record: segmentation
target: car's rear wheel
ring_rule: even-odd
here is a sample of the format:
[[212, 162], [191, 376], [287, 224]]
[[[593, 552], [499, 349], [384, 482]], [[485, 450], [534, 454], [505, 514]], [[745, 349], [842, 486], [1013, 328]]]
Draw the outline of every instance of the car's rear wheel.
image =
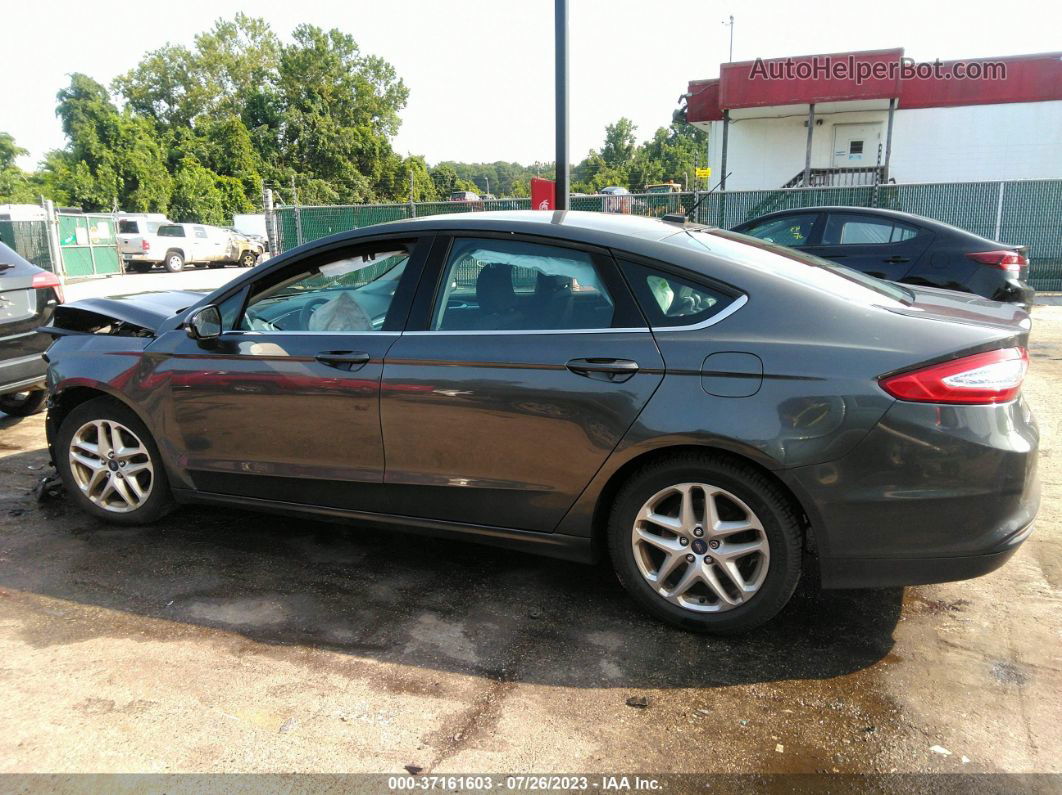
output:
[[47, 391], [40, 389], [36, 389], [0, 395], [0, 410], [11, 416], [24, 417], [39, 413], [43, 408], [47, 398]]
[[185, 264], [184, 256], [179, 251], [171, 251], [167, 253], [164, 263], [164, 266], [167, 271], [173, 273], [182, 271]]
[[727, 458], [708, 455], [685, 455], [647, 466], [633, 475], [619, 492], [609, 522], [609, 550], [619, 580], [635, 600], [652, 615], [677, 626], [698, 631], [727, 633], [747, 631], [769, 620], [787, 603], [800, 577], [801, 527], [791, 503], [776, 485], [755, 469]]
[[72, 410], [63, 421], [57, 433], [55, 455], [58, 469], [68, 492], [84, 511], [103, 520], [120, 524], [144, 524], [158, 519], [172, 507], [172, 497], [157, 447], [146, 427], [130, 409], [110, 398], [102, 397], [84, 403]]

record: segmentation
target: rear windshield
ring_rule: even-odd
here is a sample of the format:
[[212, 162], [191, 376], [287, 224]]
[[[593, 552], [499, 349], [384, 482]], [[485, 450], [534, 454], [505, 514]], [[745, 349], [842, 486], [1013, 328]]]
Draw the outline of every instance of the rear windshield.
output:
[[806, 253], [731, 231], [704, 228], [691, 230], [668, 237], [665, 242], [707, 250], [713, 254], [850, 299], [880, 304], [883, 298], [905, 305], [913, 300], [913, 294], [898, 285]]
[[138, 222], [134, 221], [120, 220], [118, 229], [119, 233], [134, 234], [139, 232]]
[[160, 225], [158, 229], [158, 236], [179, 237], [186, 237], [184, 228], [178, 225]]

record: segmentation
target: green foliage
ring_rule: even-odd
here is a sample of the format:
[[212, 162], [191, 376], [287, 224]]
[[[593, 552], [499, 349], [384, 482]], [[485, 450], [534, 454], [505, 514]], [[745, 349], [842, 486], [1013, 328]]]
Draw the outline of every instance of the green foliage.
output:
[[[176, 220], [221, 224], [260, 205], [263, 184], [273, 188], [280, 203], [325, 204], [443, 200], [457, 189], [506, 196], [528, 196], [531, 176], [553, 177], [552, 163], [440, 163], [431, 169], [421, 156], [400, 157], [391, 147], [409, 91], [389, 62], [362, 52], [354, 38], [339, 30], [300, 24], [284, 42], [263, 19], [241, 13], [229, 20], [219, 19], [189, 46], [170, 44], [145, 54], [134, 68], [114, 80], [110, 90], [86, 75], [75, 73], [57, 97], [57, 112], [68, 140], [66, 148], [48, 153], [36, 173], [26, 173], [14, 163], [24, 153], [9, 135], [0, 133], [0, 201], [36, 202], [42, 193], [62, 205], [76, 205], [90, 211], [166, 212]], [[607, 127], [601, 151], [591, 150], [573, 171], [574, 190], [589, 193], [611, 184], [642, 190], [647, 183], [672, 179], [684, 182], [705, 149], [706, 136], [677, 116], [670, 127], [658, 129], [650, 141], [638, 145], [634, 123], [624, 117]]]
[[16, 144], [14, 138], [6, 132], [0, 132], [0, 204], [13, 203], [37, 203], [39, 196], [38, 186], [32, 175], [27, 173], [15, 164], [16, 159], [28, 152]]

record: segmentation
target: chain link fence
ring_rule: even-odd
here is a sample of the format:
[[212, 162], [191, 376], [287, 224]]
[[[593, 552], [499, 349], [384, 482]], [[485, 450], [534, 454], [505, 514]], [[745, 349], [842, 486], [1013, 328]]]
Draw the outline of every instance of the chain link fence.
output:
[[[569, 200], [573, 210], [660, 217], [668, 213], [687, 212], [696, 204], [695, 221], [727, 229], [764, 214], [784, 209], [838, 205], [889, 208], [939, 220], [1007, 244], [1028, 245], [1031, 264], [1029, 281], [1036, 290], [1062, 290], [1062, 179], [954, 183], [890, 184], [749, 191], [664, 193], [574, 196]], [[530, 209], [529, 198], [478, 201], [276, 208], [279, 251], [344, 231], [407, 218], [454, 213]]]

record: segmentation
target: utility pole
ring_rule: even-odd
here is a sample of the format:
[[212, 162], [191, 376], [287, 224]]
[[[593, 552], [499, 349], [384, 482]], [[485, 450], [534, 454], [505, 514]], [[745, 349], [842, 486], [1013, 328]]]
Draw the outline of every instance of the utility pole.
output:
[[556, 145], [555, 210], [567, 210], [569, 206], [570, 187], [569, 182], [568, 99], [568, 0], [555, 0], [555, 103]]
[[733, 62], [733, 47], [734, 25], [734, 15], [729, 15], [729, 21], [723, 21], [722, 24], [729, 26], [729, 53], [728, 62]]

